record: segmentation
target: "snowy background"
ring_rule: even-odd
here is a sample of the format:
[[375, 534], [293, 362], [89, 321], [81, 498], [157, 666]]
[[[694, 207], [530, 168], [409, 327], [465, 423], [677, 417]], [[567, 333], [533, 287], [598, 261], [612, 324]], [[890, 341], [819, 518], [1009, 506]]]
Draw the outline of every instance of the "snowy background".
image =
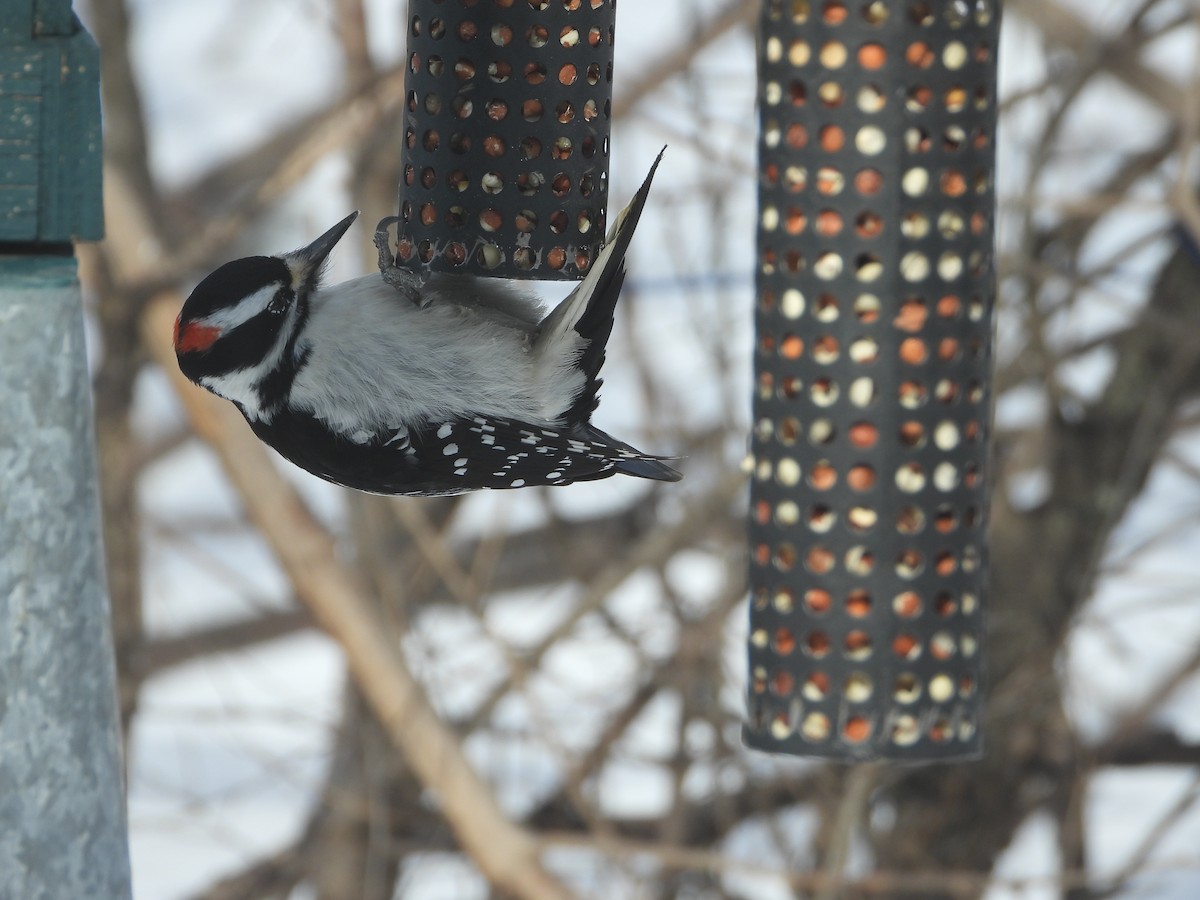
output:
[[[672, 145], [631, 255], [629, 325], [618, 324], [609, 355], [599, 426], [652, 449], [673, 429], [745, 431], [749, 416], [755, 184], [754, 42], [749, 30], [735, 29], [705, 49], [687, 76], [661, 85], [654, 108], [639, 107], [614, 124], [611, 194], [628, 197], [662, 143]], [[346, 678], [339, 647], [313, 629], [241, 651], [211, 654], [153, 677], [143, 685], [128, 747], [131, 840], [136, 897], [146, 900], [198, 897], [212, 882], [296, 841], [322, 787]], [[301, 116], [335, 103], [343, 87], [334, 4], [311, 0], [131, 0], [131, 55], [144, 106], [152, 173], [166, 192], [183, 187]], [[1095, 596], [1080, 615], [1057, 662], [1071, 721], [1083, 741], [1099, 741], [1200, 647], [1200, 445], [1193, 429], [1181, 428], [1143, 494], [1112, 536]], [[652, 661], [669, 659], [681, 637], [653, 572], [627, 578], [606, 607], [636, 638], [637, 653], [607, 627], [578, 626], [493, 713], [493, 734], [468, 741], [467, 754], [494, 784], [505, 809], [518, 816], [555, 788], [570, 754], [584, 749]], [[291, 589], [206, 446], [190, 439], [155, 458], [139, 478], [144, 623], [150, 638], [166, 638], [292, 605]], [[1006, 20], [1000, 62], [1005, 121], [1000, 142], [1001, 254], [1018, 252], [1025, 218], [1051, 220], [1083, 202], [1123, 155], [1151, 147], [1180, 122], [1110, 77], [1086, 85], [1057, 134], [1050, 161], [1039, 174], [1041, 206], [1024, 209], [1025, 186], [1050, 105], [1037, 95], [1063, 57], [1019, 12]], [[1087, 865], [1098, 878], [1140, 868], [1121, 896], [1183, 899], [1200, 896], [1200, 783], [1195, 765], [1100, 769], [1086, 782]], [[534, 646], [563, 620], [580, 585], [491, 597], [483, 614], [444, 605], [423, 610], [406, 637], [405, 654], [442, 715], [469, 713], [497, 682], [510, 649]], [[674, 788], [668, 761], [680, 751], [679, 735], [697, 761], [682, 788], [697, 799], [737, 784], [744, 772], [702, 762], [720, 741], [737, 742], [743, 668], [741, 614], [729, 615], [724, 654], [713, 659], [730, 733], [679, 725], [680, 709], [663, 693], [644, 710], [598, 778], [594, 798], [607, 816], [652, 817], [667, 808]], [[1075, 347], [1124, 327], [1145, 300], [1147, 286], [1172, 248], [1165, 180], [1196, 175], [1193, 167], [1166, 164], [1090, 236], [1082, 258], [1109, 269], [1074, 292], [1074, 302], [1046, 328], [1047, 339]], [[351, 209], [349, 159], [334, 153], [238, 239], [237, 253], [275, 252], [303, 244]], [[616, 94], [722, 8], [715, 0], [622, 0], [618, 22]], [[454, 520], [461, 538], [542, 522], [549, 504], [566, 517], [626, 506], [644, 487], [615, 481], [569, 488], [569, 496], [514, 492], [470, 498]], [[997, 864], [991, 897], [1053, 897], [1060, 860], [1053, 820], [1030, 816]], [[1140, 52], [1143, 63], [1182, 88], [1199, 114], [1200, 13], [1182, 1], [1151, 4], [1146, 21], [1182, 21]], [[732, 897], [792, 897], [772, 869], [811, 864], [813, 851], [781, 859], [764, 838], [766, 823], [750, 821], [729, 833], [719, 852], [747, 864], [720, 882]], [[675, 557], [666, 572], [672, 590], [699, 614], [714, 607], [740, 564], [736, 548], [700, 546]], [[397, 896], [432, 900], [486, 897], [485, 882], [455, 855], [409, 855]], [[135, 433], [146, 445], [172, 440], [184, 417], [162, 373], [147, 365], [138, 378], [132, 414]], [[366, 9], [372, 61], [382, 70], [403, 59], [403, 3], [369, 0]], [[1113, 371], [1112, 355], [1102, 346], [1060, 365], [1057, 378], [1075, 403], [1094, 399]], [[1189, 677], [1151, 715], [1184, 739], [1200, 743], [1200, 678]], [[606, 866], [587, 855], [569, 864], [597, 896], [643, 896], [636, 865]], [[996, 412], [1000, 429], [1033, 429], [1046, 413], [1046, 394], [1026, 387], [1002, 396]], [[736, 466], [745, 443], [723, 441], [660, 510], [667, 518], [722, 468]], [[334, 535], [350, 536], [343, 492], [287, 469]], [[1135, 13], [1135, 0], [1064, 2], [1100, 33], [1119, 32]], [[999, 359], [1012, 358], [1026, 334], [1015, 282], [1002, 295]], [[1007, 482], [1014, 505], [1033, 506], [1045, 495], [1047, 473], [1034, 467]], [[817, 833], [816, 814], [801, 808], [772, 821], [800, 849]], [[630, 356], [649, 357], [658, 401], [649, 408]], [[346, 240], [336, 254], [331, 278], [366, 271]], [[801, 773], [813, 763], [763, 760], [745, 763]], [[667, 355], [655, 352], [661, 334], [684, 335]], [[851, 850], [851, 873], [870, 867], [860, 846]], [[690, 112], [699, 96], [707, 113], [701, 123]]]

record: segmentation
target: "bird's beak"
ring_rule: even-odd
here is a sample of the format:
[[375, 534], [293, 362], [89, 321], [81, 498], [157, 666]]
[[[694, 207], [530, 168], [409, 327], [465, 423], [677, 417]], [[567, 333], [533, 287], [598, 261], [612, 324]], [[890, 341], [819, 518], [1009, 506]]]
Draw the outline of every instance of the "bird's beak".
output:
[[312, 289], [318, 281], [325, 262], [330, 253], [359, 215], [356, 210], [327, 231], [308, 245], [287, 255], [284, 259], [293, 275], [293, 288], [297, 290]]

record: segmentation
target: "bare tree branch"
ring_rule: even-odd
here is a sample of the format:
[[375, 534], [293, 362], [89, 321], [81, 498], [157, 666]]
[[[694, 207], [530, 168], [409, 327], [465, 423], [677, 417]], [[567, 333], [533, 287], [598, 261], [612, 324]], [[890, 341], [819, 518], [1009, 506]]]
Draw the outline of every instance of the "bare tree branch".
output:
[[1015, 13], [1038, 27], [1052, 41], [1068, 49], [1078, 58], [1092, 61], [1121, 80], [1171, 116], [1178, 115], [1182, 98], [1180, 89], [1168, 79], [1139, 62], [1133, 54], [1125, 52], [1119, 41], [1116, 46], [1106, 47], [1106, 42], [1099, 38], [1085, 19], [1054, 0], [1011, 0], [1005, 5], [1006, 11]]
[[211, 626], [176, 637], [151, 639], [131, 653], [130, 666], [140, 679], [145, 680], [165, 670], [182, 665], [212, 654], [234, 652], [284, 637], [313, 626], [312, 614], [304, 609], [290, 609], [267, 613], [255, 618]]
[[213, 445], [256, 523], [315, 619], [343, 646], [351, 673], [396, 745], [425, 784], [437, 793], [443, 810], [463, 846], [491, 882], [517, 896], [537, 900], [567, 897], [568, 891], [540, 865], [538, 840], [504, 817], [488, 787], [468, 763], [455, 736], [441, 723], [401, 656], [396, 645], [386, 640], [386, 633], [356, 580], [340, 563], [330, 538], [274, 467], [266, 451], [233, 408], [187, 382], [178, 371], [164, 336], [169, 334], [180, 300], [166, 295], [149, 306], [143, 320], [143, 339], [170, 377], [198, 434]]
[[647, 96], [655, 91], [674, 76], [685, 71], [693, 65], [700, 51], [736, 27], [752, 25], [762, 5], [756, 0], [728, 0], [727, 4], [695, 34], [679, 41], [675, 49], [663, 55], [659, 62], [642, 73], [640, 78], [629, 88], [614, 97], [613, 106], [613, 117], [619, 117], [626, 115]]

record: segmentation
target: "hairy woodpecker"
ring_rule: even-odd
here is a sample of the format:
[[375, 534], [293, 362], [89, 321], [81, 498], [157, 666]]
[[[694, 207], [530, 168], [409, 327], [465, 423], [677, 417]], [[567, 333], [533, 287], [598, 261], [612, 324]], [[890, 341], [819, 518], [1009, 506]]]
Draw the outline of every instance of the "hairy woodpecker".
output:
[[235, 404], [258, 437], [296, 465], [324, 479], [354, 489], [382, 494], [449, 495], [476, 489], [566, 484], [621, 474], [672, 482], [681, 476], [661, 458], [645, 454], [591, 425], [605, 352], [625, 271], [625, 256], [661, 156], [621, 215], [585, 279], [545, 317], [535, 301], [494, 280], [446, 275], [422, 277], [394, 266], [385, 221], [376, 236], [382, 272], [326, 287], [320, 283], [324, 262], [358, 215], [350, 215], [306, 247], [286, 255], [250, 257], [226, 263], [200, 282], [186, 301], [176, 323], [174, 341], [179, 366], [188, 379]]

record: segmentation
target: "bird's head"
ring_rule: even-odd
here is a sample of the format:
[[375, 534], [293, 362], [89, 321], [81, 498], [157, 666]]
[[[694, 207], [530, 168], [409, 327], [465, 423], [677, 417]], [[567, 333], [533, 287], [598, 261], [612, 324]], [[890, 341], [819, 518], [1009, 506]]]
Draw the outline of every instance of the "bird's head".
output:
[[316, 291], [329, 253], [358, 216], [356, 211], [303, 248], [284, 255], [247, 257], [224, 264], [201, 281], [187, 299], [175, 323], [174, 344], [181, 371], [194, 382], [238, 404], [246, 414], [254, 417], [269, 404], [270, 377], [290, 363], [288, 350], [307, 318], [309, 297]]

